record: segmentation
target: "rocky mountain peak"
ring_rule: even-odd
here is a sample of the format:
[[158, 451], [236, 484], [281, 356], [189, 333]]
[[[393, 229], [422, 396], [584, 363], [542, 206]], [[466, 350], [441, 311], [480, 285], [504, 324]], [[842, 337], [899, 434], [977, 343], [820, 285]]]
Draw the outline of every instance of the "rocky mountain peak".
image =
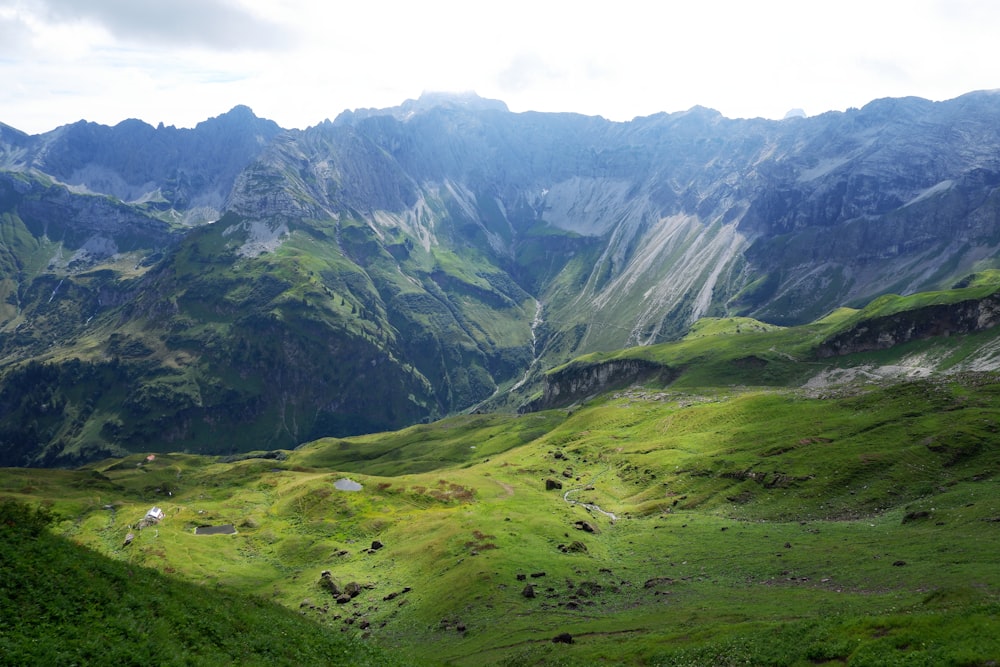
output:
[[501, 101], [481, 97], [473, 91], [455, 92], [424, 91], [417, 100], [409, 99], [398, 106], [384, 109], [369, 108], [343, 111], [334, 122], [338, 124], [352, 124], [367, 118], [382, 116], [389, 116], [404, 122], [416, 116], [434, 110], [443, 109], [476, 112], [509, 112], [507, 105]]
[[455, 108], [473, 111], [497, 111], [508, 112], [509, 110], [506, 104], [501, 101], [481, 97], [473, 91], [457, 92], [426, 91], [416, 100], [407, 100], [400, 108], [417, 112], [439, 107]]
[[251, 126], [255, 127], [260, 126], [269, 127], [275, 130], [281, 129], [275, 122], [258, 117], [251, 108], [245, 105], [237, 105], [228, 111], [217, 116], [198, 123], [195, 129], [208, 129], [213, 127], [226, 126]]
[[172, 210], [184, 220], [199, 222], [216, 219], [236, 177], [282, 129], [273, 121], [258, 118], [249, 107], [240, 105], [217, 117], [206, 120], [191, 129], [160, 125], [155, 127], [139, 119], [124, 120], [112, 127], [82, 120], [39, 135], [29, 136], [13, 130], [0, 132], [0, 162], [6, 169], [41, 171], [77, 191], [110, 195], [126, 202], [153, 202], [162, 210]]

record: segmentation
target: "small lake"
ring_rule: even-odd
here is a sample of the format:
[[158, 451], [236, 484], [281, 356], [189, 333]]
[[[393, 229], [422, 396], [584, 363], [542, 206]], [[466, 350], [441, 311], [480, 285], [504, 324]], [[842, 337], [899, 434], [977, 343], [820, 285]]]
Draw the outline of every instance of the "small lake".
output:
[[363, 488], [361, 484], [345, 477], [337, 480], [334, 484], [335, 488], [342, 491], [359, 491]]
[[237, 532], [235, 528], [232, 524], [224, 524], [226, 525], [208, 526], [200, 526], [195, 529], [195, 535], [205, 535], [234, 534]]

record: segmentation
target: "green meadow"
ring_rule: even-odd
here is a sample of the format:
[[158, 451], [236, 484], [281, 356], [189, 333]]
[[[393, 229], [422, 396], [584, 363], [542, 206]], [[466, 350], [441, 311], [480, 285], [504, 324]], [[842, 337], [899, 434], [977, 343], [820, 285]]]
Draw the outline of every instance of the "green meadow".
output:
[[[179, 454], [133, 455], [72, 470], [0, 469], [0, 497], [54, 516], [44, 536], [101, 563], [85, 586], [123, 568], [149, 585], [186, 587], [171, 604], [197, 618], [227, 595], [277, 614], [273, 632], [286, 632], [287, 613], [306, 634], [298, 664], [326, 664], [322, 641], [354, 642], [343, 650], [373, 664], [508, 665], [992, 665], [1000, 658], [1000, 374], [973, 370], [873, 381], [865, 369], [911, 357], [961, 358], [990, 343], [986, 333], [825, 361], [808, 358], [807, 349], [857, 312], [844, 311], [812, 327], [813, 337], [795, 348], [790, 332], [745, 321], [705, 321], [684, 341], [644, 353], [679, 360], [691, 371], [671, 386], [633, 386], [563, 409], [535, 413], [460, 415], [390, 433], [315, 441], [292, 451], [260, 452], [225, 459]], [[242, 660], [228, 629], [160, 626], [154, 631], [158, 642], [177, 632], [182, 665]], [[110, 647], [135, 638], [104, 617], [115, 608], [95, 592], [85, 615], [63, 614], [85, 624]], [[3, 615], [0, 632], [6, 655], [30, 655], [32, 629]], [[802, 383], [822, 371], [843, 373], [845, 380], [817, 387]], [[24, 588], [3, 585], [3, 604], [23, 603]], [[779, 365], [763, 376], [761, 364], [730, 364], [751, 354]], [[164, 518], [139, 530], [137, 525], [152, 506], [162, 507]], [[196, 535], [201, 526], [233, 526], [233, 534]], [[44, 586], [31, 598], [42, 607], [49, 590]], [[340, 490], [346, 478], [361, 485], [360, 490]], [[7, 542], [15, 532], [0, 525]]]

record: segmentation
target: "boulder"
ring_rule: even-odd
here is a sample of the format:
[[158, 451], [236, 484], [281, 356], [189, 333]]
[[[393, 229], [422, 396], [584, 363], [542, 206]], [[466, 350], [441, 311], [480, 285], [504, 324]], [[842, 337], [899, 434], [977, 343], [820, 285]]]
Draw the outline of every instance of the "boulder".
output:
[[661, 585], [666, 585], [674, 583], [673, 579], [669, 577], [664, 577], [656, 577], [646, 580], [644, 584], [644, 588], [653, 588], [657, 587]]
[[565, 553], [587, 553], [588, 550], [585, 544], [579, 541], [574, 541], [568, 545], [562, 544], [558, 545], [559, 550]]
[[324, 570], [322, 573], [318, 583], [321, 588], [328, 591], [336, 597], [343, 592], [338, 584], [334, 579], [330, 571]]
[[406, 593], [410, 592], [413, 588], [406, 586], [400, 591], [392, 592], [383, 597], [383, 601], [390, 601]]

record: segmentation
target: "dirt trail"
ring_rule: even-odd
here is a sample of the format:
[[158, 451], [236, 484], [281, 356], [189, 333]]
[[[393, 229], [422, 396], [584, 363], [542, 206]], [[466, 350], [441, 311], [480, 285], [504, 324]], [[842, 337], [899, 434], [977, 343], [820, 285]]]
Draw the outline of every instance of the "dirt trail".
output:
[[504, 489], [505, 493], [505, 497], [511, 497], [514, 495], [515, 491], [512, 485], [497, 481], [496, 483], [500, 485]]

